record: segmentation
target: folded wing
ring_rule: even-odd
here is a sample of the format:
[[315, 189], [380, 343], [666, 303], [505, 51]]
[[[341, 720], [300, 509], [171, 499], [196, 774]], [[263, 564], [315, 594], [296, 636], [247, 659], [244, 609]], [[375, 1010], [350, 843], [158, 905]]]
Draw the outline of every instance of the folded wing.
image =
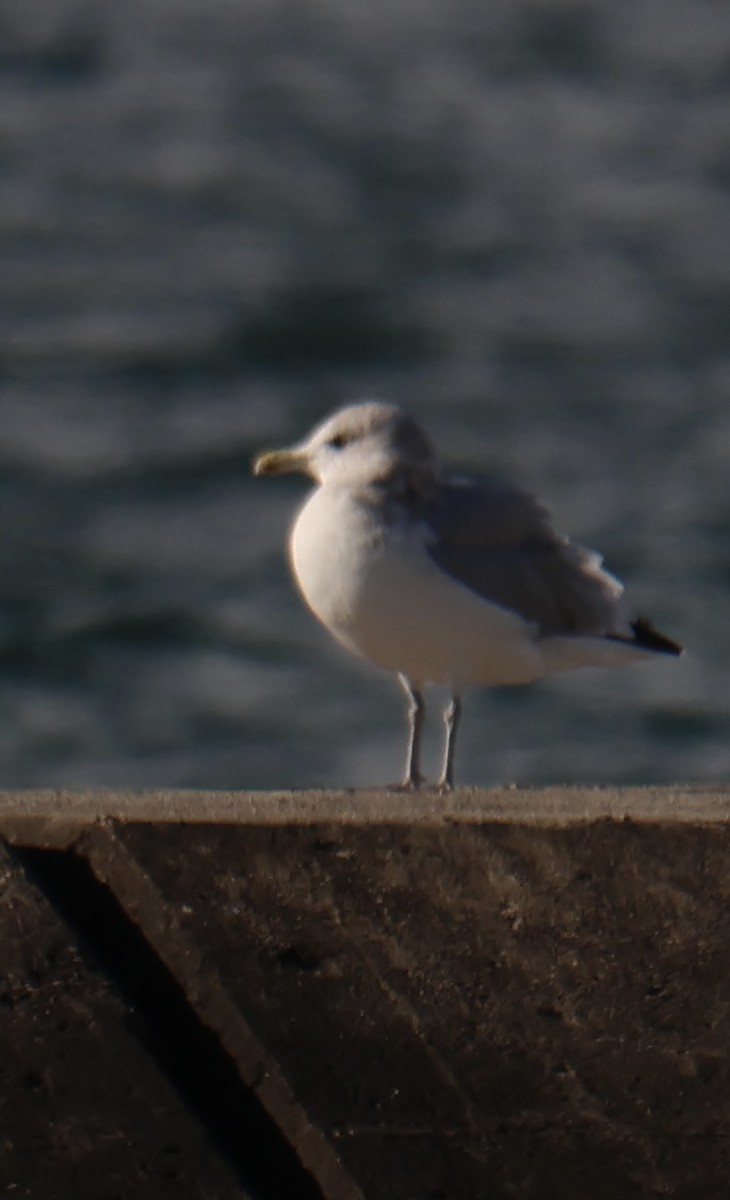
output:
[[452, 481], [442, 486], [424, 514], [432, 532], [428, 551], [441, 568], [488, 601], [510, 609], [536, 625], [542, 637], [567, 634], [631, 636], [631, 626], [622, 601], [623, 585], [603, 568], [601, 557], [568, 541], [556, 533], [546, 510], [532, 496], [489, 481]]

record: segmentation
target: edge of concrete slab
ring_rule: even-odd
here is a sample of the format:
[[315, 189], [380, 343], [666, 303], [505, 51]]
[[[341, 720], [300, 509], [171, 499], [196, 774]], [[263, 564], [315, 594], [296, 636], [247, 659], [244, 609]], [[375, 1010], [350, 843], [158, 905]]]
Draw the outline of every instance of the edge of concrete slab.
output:
[[[0, 792], [0, 837], [14, 846], [11, 856], [68, 927], [68, 943], [86, 947], [125, 1004], [130, 978], [142, 975], [138, 957], [125, 957], [123, 931], [143, 941], [151, 957], [146, 997], [166, 971], [195, 1030], [211, 1035], [255, 1111], [275, 1128], [269, 1142], [292, 1153], [295, 1172], [330, 1200], [379, 1195], [385, 1178], [396, 1196], [414, 1196], [413, 1171], [430, 1182], [416, 1194], [469, 1197], [487, 1169], [499, 1196], [504, 1179], [533, 1197], [542, 1185], [519, 1166], [527, 1146], [537, 1145], [544, 1168], [568, 1155], [574, 1179], [562, 1195], [582, 1195], [588, 1170], [607, 1197], [655, 1176], [663, 1188], [674, 1167], [656, 1168], [677, 1129], [700, 1129], [710, 1145], [717, 1134], [716, 1096], [726, 1095], [724, 1034], [714, 1031], [725, 1012], [730, 787], [678, 785], [636, 788], [463, 789], [451, 794], [336, 791], [264, 792], [64, 790]], [[669, 1105], [666, 1136], [652, 1115], [678, 1087], [687, 1100], [683, 1126]], [[169, 1021], [142, 998], [136, 1007], [166, 1031]], [[626, 1078], [641, 1090], [621, 1107]], [[701, 1170], [700, 1153], [685, 1168], [688, 1179]], [[619, 1155], [605, 1182], [601, 1163]], [[592, 1097], [605, 1088], [610, 1101], [596, 1105]]]
[[407, 794], [384, 790], [234, 791], [152, 790], [132, 791], [104, 789], [0, 791], [0, 832], [11, 842], [31, 841], [35, 844], [63, 848], [90, 826], [108, 821], [117, 823], [266, 824], [428, 825], [509, 823], [556, 826], [591, 823], [598, 820], [691, 823], [724, 823], [730, 820], [730, 785], [685, 785], [633, 787], [462, 788], [444, 797], [433, 790]]

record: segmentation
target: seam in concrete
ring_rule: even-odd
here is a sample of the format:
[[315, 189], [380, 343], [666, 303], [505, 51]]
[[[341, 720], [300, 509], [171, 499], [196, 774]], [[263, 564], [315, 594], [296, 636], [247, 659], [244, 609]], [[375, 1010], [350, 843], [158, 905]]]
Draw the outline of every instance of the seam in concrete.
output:
[[96, 827], [77, 842], [77, 851], [85, 856], [98, 879], [110, 888], [131, 919], [141, 931], [159, 958], [177, 979], [200, 1020], [217, 1034], [221, 1043], [236, 1065], [242, 1080], [255, 1091], [262, 1104], [289, 1142], [305, 1168], [331, 1200], [364, 1200], [363, 1194], [347, 1172], [329, 1142], [313, 1124], [295, 1097], [280, 1068], [256, 1037], [228, 995], [217, 972], [203, 962], [196, 946], [187, 938], [147, 875], [116, 836], [113, 829]]

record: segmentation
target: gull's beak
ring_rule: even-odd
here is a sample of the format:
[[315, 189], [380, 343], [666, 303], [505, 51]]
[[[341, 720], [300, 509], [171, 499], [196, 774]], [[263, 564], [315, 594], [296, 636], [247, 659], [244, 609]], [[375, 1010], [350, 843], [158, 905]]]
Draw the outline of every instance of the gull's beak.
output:
[[290, 449], [277, 450], [264, 453], [255, 459], [252, 466], [254, 476], [269, 475], [278, 475], [287, 473], [300, 472], [307, 473], [309, 469], [309, 457], [305, 450], [298, 447]]

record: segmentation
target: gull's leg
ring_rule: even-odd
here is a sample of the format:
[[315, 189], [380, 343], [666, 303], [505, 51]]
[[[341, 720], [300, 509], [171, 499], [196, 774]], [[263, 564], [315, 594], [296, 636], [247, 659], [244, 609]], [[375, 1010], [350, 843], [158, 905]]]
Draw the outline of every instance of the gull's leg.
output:
[[420, 770], [420, 757], [421, 737], [425, 712], [425, 706], [422, 693], [411, 682], [406, 676], [400, 674], [399, 678], [408, 698], [409, 742], [405, 776], [401, 786], [405, 790], [413, 790], [418, 789], [423, 780]]
[[444, 792], [452, 790], [453, 786], [453, 776], [456, 736], [461, 714], [461, 700], [459, 695], [454, 693], [444, 715], [446, 730], [446, 744], [441, 777], [438, 784], [439, 789]]

